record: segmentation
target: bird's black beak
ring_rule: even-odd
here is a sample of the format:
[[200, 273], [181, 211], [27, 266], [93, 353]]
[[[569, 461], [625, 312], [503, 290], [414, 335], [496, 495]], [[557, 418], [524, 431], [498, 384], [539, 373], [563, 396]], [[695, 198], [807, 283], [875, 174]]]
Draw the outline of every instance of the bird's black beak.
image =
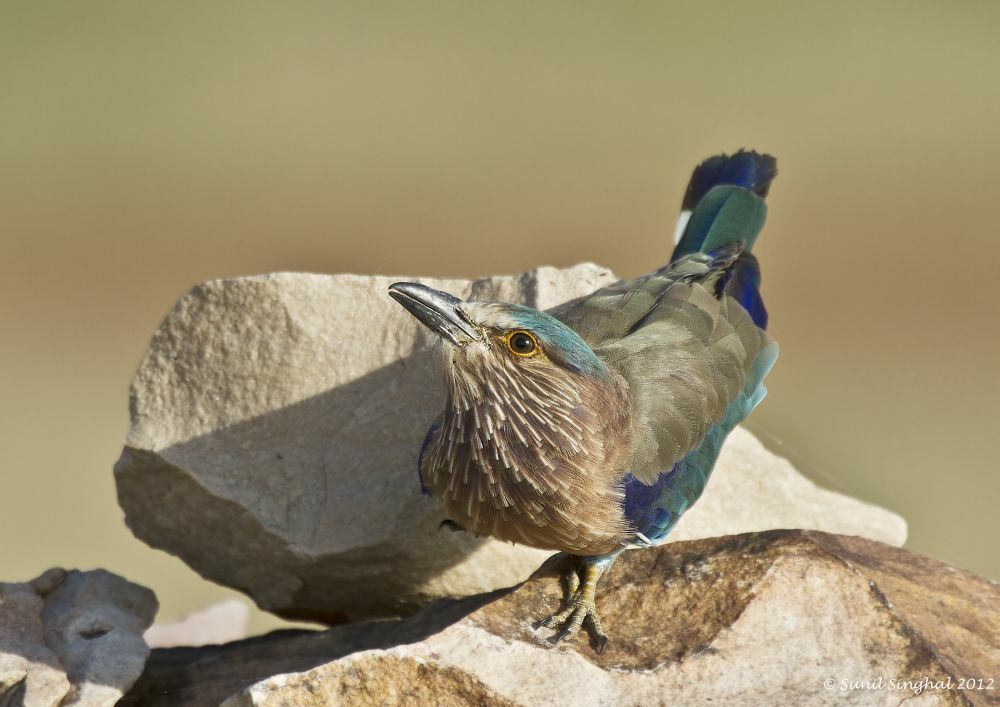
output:
[[430, 330], [445, 338], [458, 347], [474, 341], [481, 340], [482, 336], [479, 330], [461, 309], [462, 300], [444, 292], [420, 284], [408, 282], [398, 282], [389, 286], [389, 294]]

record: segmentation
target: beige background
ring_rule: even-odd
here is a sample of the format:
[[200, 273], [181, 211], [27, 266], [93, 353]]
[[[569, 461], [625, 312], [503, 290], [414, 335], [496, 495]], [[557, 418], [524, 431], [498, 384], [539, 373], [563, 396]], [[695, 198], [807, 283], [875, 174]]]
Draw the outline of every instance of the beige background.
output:
[[692, 165], [713, 152], [751, 146], [778, 154], [781, 173], [771, 196], [771, 219], [759, 245], [765, 292], [783, 354], [750, 427], [823, 485], [890, 507], [911, 522], [910, 548], [1000, 578], [996, 434], [1000, 381], [997, 374], [1000, 154], [1000, 4], [987, 2], [436, 4], [47, 2], [18, 0], [0, 7], [0, 579], [25, 579], [52, 565], [105, 566], [155, 588], [167, 618], [229, 593], [129, 536], [115, 501], [111, 469], [127, 426], [127, 384], [151, 333], [178, 296], [199, 280], [275, 270], [472, 276], [592, 260], [632, 276], [665, 262], [679, 198]]

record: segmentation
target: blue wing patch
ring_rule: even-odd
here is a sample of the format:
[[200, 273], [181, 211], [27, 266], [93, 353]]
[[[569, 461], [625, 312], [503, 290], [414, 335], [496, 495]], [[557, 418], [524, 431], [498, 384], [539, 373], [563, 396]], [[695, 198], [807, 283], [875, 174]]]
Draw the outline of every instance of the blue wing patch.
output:
[[759, 290], [761, 279], [758, 261], [751, 253], [742, 252], [730, 268], [725, 279], [720, 282], [720, 289], [738, 301], [741, 305], [750, 315], [755, 325], [766, 330], [768, 322], [768, 314]]
[[440, 421], [435, 421], [428, 431], [422, 444], [418, 458], [417, 471], [422, 495], [431, 495], [430, 489], [426, 486], [421, 469], [425, 453], [435, 432], [440, 428]]
[[668, 534], [679, 518], [682, 511], [671, 513], [666, 506], [671, 495], [665, 493], [676, 479], [681, 463], [679, 462], [669, 472], [661, 472], [653, 484], [647, 485], [630, 474], [626, 475], [624, 482], [624, 514], [629, 523], [639, 533], [653, 541]]

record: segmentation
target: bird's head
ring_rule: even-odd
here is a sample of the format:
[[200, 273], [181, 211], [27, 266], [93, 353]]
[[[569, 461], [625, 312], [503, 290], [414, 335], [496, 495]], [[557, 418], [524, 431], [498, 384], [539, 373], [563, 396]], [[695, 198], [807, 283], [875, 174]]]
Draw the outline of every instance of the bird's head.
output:
[[560, 398], [570, 397], [578, 405], [582, 386], [589, 382], [605, 382], [608, 376], [606, 365], [574, 331], [550, 315], [527, 306], [493, 302], [463, 301], [447, 293], [417, 283], [399, 282], [389, 287], [389, 294], [421, 322], [445, 341], [446, 374], [454, 403], [469, 405], [491, 400], [506, 399], [560, 406], [571, 402]]

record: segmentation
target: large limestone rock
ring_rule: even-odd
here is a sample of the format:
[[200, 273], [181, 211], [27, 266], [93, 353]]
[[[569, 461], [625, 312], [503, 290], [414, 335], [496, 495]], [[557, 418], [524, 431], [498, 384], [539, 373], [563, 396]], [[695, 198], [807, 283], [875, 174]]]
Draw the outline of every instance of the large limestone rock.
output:
[[363, 704], [630, 705], [680, 704], [801, 705], [940, 705], [985, 704], [996, 700], [997, 690], [961, 690], [969, 678], [996, 679], [1000, 656], [1000, 586], [937, 561], [870, 540], [808, 531], [780, 530], [667, 544], [661, 548], [626, 552], [602, 580], [597, 604], [612, 641], [604, 654], [597, 655], [583, 636], [554, 648], [547, 643], [548, 631], [533, 631], [531, 621], [554, 610], [560, 599], [559, 582], [548, 571], [511, 590], [457, 600], [440, 600], [407, 619], [353, 624], [315, 633], [286, 632], [212, 648], [154, 651], [147, 670], [128, 697], [150, 707], [215, 705], [231, 693], [224, 707]]
[[103, 570], [84, 572], [52, 569], [30, 583], [0, 584], [0, 705], [24, 705], [31, 707], [112, 705], [129, 689], [142, 672], [149, 650], [142, 637], [143, 632], [152, 622], [158, 605], [152, 591]]
[[[435, 598], [455, 593], [470, 594], [521, 581], [548, 554], [438, 529], [445, 516], [435, 500], [420, 494], [416, 471], [417, 456], [427, 428], [441, 406], [443, 392], [429, 335], [385, 293], [395, 278], [298, 274], [276, 274], [204, 283], [184, 296], [161, 324], [133, 380], [130, 397], [132, 424], [116, 473], [120, 501], [130, 527], [143, 541], [176, 554], [207, 578], [246, 591], [262, 607], [290, 618], [329, 620], [409, 612]], [[460, 295], [513, 300], [546, 307], [612, 282], [612, 274], [593, 265], [563, 271], [544, 267], [521, 276], [479, 280], [423, 280]]]
[[[119, 500], [131, 529], [143, 541], [177, 555], [205, 577], [248, 593], [261, 607], [287, 617], [330, 621], [406, 614], [438, 597], [475, 594], [522, 581], [548, 553], [438, 529], [445, 515], [436, 499], [420, 495], [416, 472], [417, 456], [427, 428], [443, 404], [434, 338], [385, 294], [389, 284], [399, 278], [297, 274], [274, 274], [204, 283], [183, 297], [160, 325], [133, 380], [130, 398], [132, 425], [116, 472]], [[898, 545], [905, 539], [905, 523], [891, 513], [816, 487], [745, 432], [735, 432], [702, 501], [681, 522], [674, 537], [683, 539], [778, 527], [803, 527], [863, 535]], [[477, 280], [420, 280], [462, 296], [513, 301], [546, 308], [614, 281], [611, 272], [590, 264], [566, 269], [541, 268], [521, 275]]]

